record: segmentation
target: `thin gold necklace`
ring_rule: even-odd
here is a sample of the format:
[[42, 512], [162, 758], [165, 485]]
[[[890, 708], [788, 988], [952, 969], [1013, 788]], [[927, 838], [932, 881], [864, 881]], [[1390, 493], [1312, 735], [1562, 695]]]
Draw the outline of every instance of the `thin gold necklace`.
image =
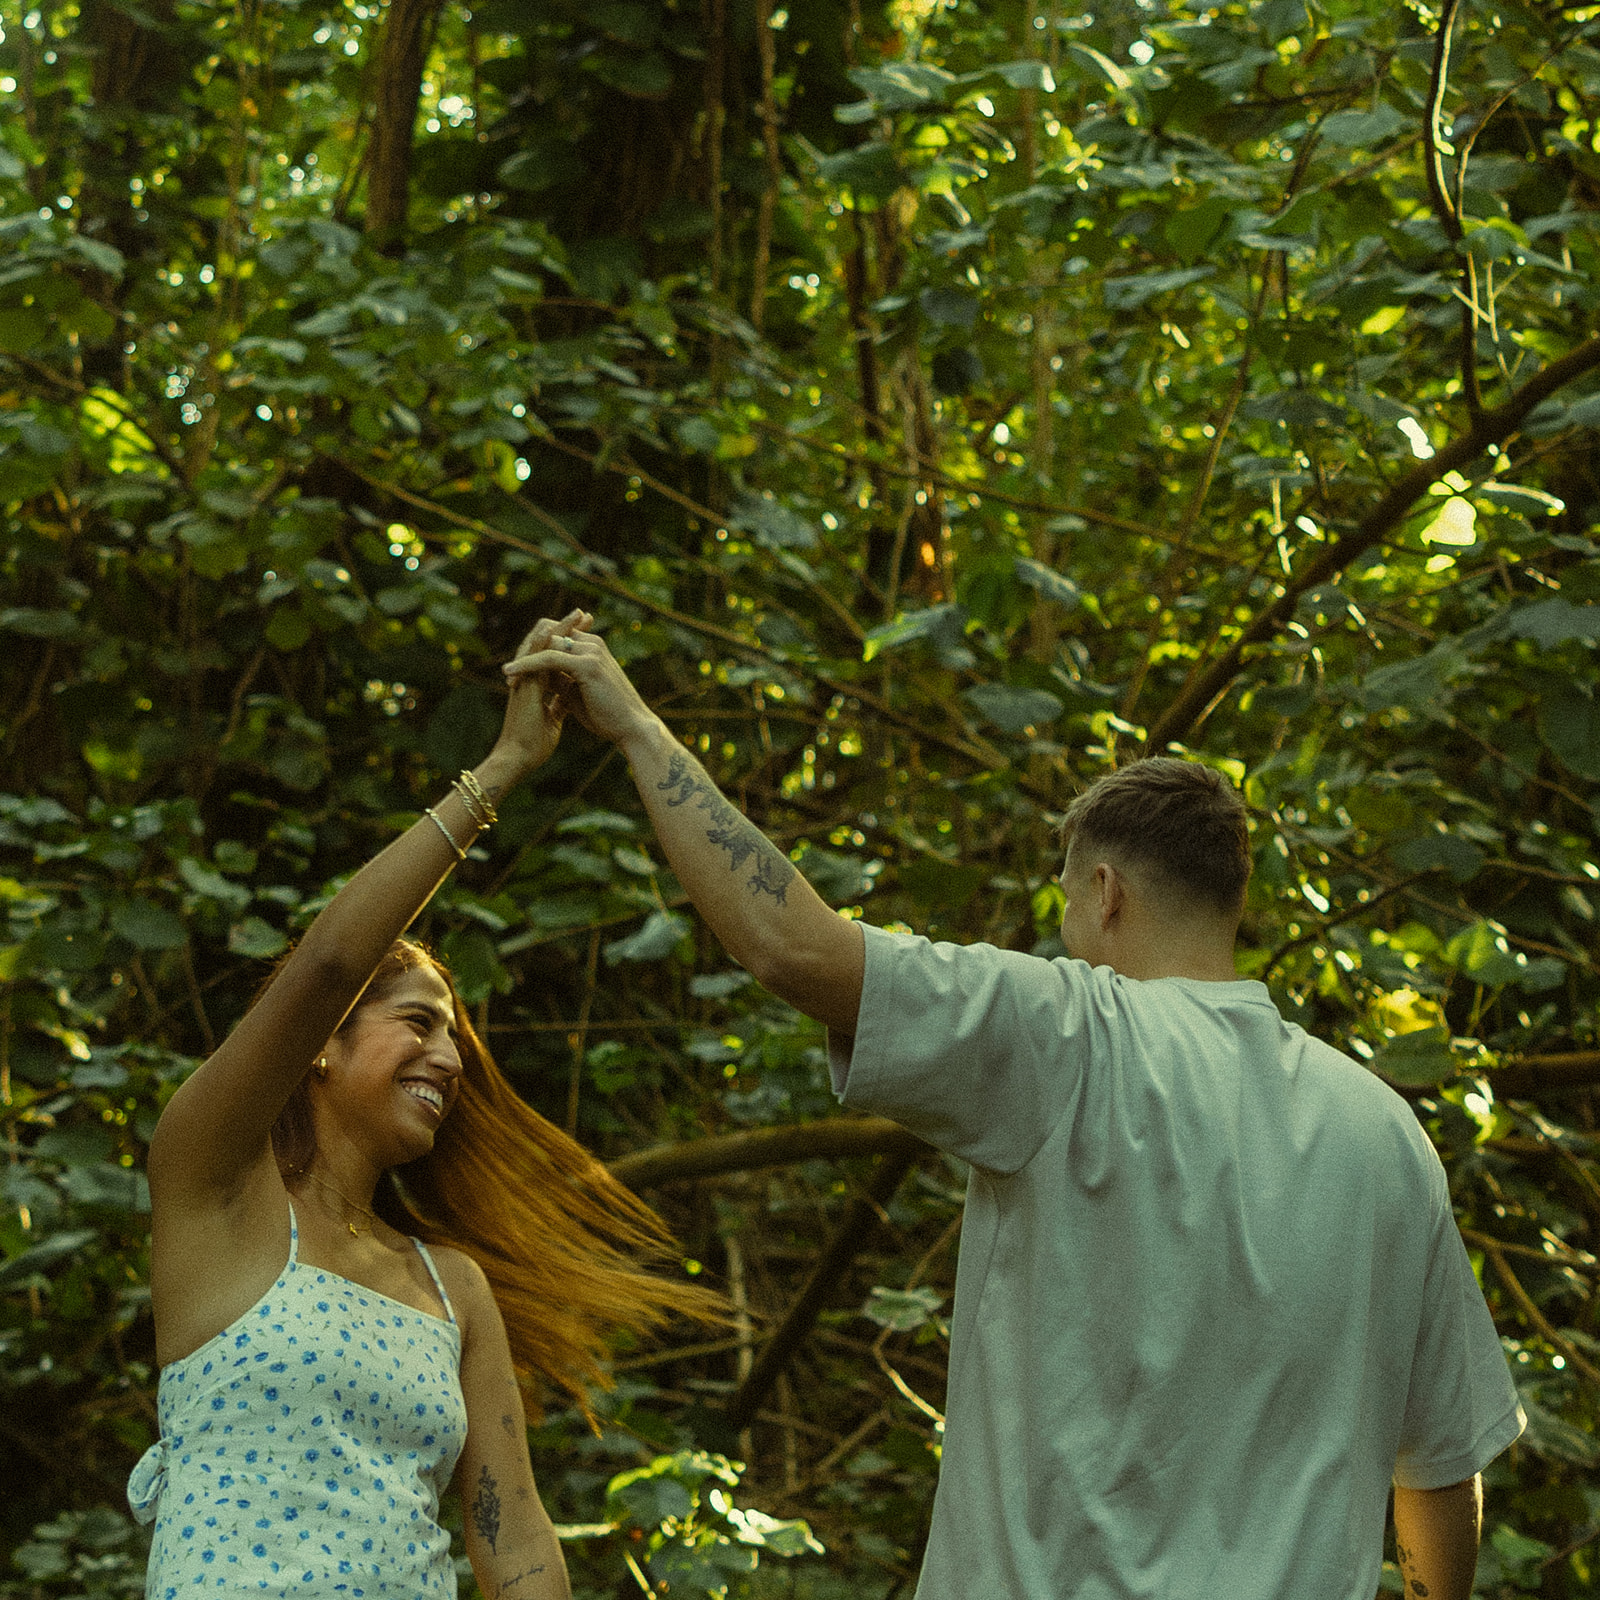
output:
[[[333, 1185], [308, 1169], [302, 1169], [301, 1176], [307, 1178], [333, 1193], [347, 1205], [360, 1212], [375, 1224], [379, 1220], [374, 1212], [352, 1201]], [[346, 1219], [347, 1229], [353, 1237], [360, 1237], [359, 1231], [354, 1223]], [[368, 1229], [369, 1233], [375, 1233], [374, 1229]]]

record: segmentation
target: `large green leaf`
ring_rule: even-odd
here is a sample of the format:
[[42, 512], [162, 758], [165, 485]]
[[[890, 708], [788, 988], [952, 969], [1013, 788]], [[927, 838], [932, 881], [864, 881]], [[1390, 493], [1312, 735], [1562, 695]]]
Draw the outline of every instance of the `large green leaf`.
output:
[[1547, 748], [1574, 774], [1594, 782], [1600, 782], [1600, 703], [1577, 682], [1557, 686], [1543, 699], [1538, 716], [1538, 728]]
[[886, 63], [880, 68], [852, 68], [848, 74], [850, 81], [882, 109], [889, 111], [920, 108], [945, 102], [959, 82], [955, 75], [931, 63], [908, 61]]
[[1169, 271], [1149, 272], [1107, 279], [1104, 285], [1105, 308], [1114, 311], [1129, 311], [1137, 309], [1153, 298], [1188, 286], [1210, 276], [1214, 269], [1209, 266], [1200, 266]]
[[1028, 557], [1015, 558], [1014, 569], [1017, 577], [1044, 598], [1055, 602], [1068, 610], [1073, 610], [1083, 603], [1083, 591], [1069, 576]]
[[1600, 642], [1600, 604], [1575, 605], [1566, 599], [1556, 598], [1519, 609], [1512, 614], [1508, 623], [1509, 631], [1518, 637], [1531, 638], [1544, 648], [1553, 648], [1570, 640], [1581, 640], [1588, 643]]
[[1317, 123], [1318, 131], [1325, 140], [1340, 146], [1374, 149], [1395, 136], [1408, 126], [1408, 120], [1386, 102], [1381, 101], [1370, 111], [1346, 110], [1333, 112]]
[[281, 932], [261, 918], [252, 916], [244, 919], [229, 929], [228, 946], [233, 952], [255, 959], [270, 959], [280, 954], [287, 946], [288, 940]]
[[186, 935], [182, 922], [169, 910], [146, 900], [130, 900], [112, 908], [109, 919], [112, 930], [137, 948], [143, 950], [161, 950], [178, 948], [186, 942]]
[[686, 918], [672, 911], [660, 910], [652, 913], [634, 933], [604, 946], [607, 963], [656, 961], [674, 953], [690, 932], [690, 924]]
[[912, 1331], [925, 1325], [941, 1308], [946, 1297], [938, 1291], [927, 1287], [908, 1290], [896, 1290], [879, 1286], [872, 1289], [867, 1302], [862, 1308], [862, 1314], [882, 1326], [898, 1332]]
[[0, 1286], [9, 1286], [44, 1268], [61, 1260], [95, 1240], [96, 1234], [93, 1229], [75, 1229], [56, 1234], [0, 1264]]
[[818, 163], [820, 174], [826, 182], [849, 190], [866, 199], [885, 199], [903, 184], [905, 176], [892, 145], [882, 141], [871, 141], [861, 146], [833, 155], [820, 157]]
[[891, 622], [873, 629], [867, 634], [863, 650], [863, 660], [870, 662], [882, 651], [901, 648], [914, 642], [926, 641], [945, 653], [963, 649], [966, 615], [960, 606], [947, 602], [920, 610], [904, 612]]
[[730, 525], [750, 533], [759, 543], [774, 549], [813, 548], [819, 540], [815, 525], [776, 499], [755, 495], [740, 496], [728, 518]]
[[1449, 687], [1469, 666], [1469, 655], [1459, 640], [1445, 639], [1422, 655], [1389, 663], [1373, 671], [1360, 686], [1361, 704], [1372, 710], [1395, 706], [1421, 711], [1444, 704]]
[[1046, 726], [1062, 716], [1064, 704], [1056, 695], [1044, 690], [1023, 688], [1001, 683], [981, 683], [963, 690], [963, 699], [1004, 733], [1019, 734], [1036, 725]]
[[80, 628], [80, 619], [75, 613], [67, 610], [46, 610], [35, 608], [11, 607], [0, 611], [0, 630], [37, 638], [61, 638], [75, 633]]
[[1498, 986], [1520, 979], [1529, 964], [1526, 955], [1512, 951], [1502, 928], [1487, 919], [1478, 921], [1454, 936], [1444, 947], [1443, 956], [1475, 982], [1489, 986]]
[[866, 871], [868, 864], [862, 857], [812, 847], [805, 852], [798, 863], [803, 874], [823, 899], [833, 905], [848, 904], [871, 892], [874, 877]]
[[1455, 1075], [1458, 1068], [1447, 1029], [1429, 1028], [1399, 1035], [1379, 1049], [1370, 1065], [1393, 1082], [1410, 1087], [1419, 1087], [1438, 1083]]

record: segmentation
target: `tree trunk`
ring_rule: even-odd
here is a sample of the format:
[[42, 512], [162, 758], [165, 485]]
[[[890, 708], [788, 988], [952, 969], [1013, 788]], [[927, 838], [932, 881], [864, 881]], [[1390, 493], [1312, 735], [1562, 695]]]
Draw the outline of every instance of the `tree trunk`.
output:
[[390, 0], [378, 49], [373, 104], [373, 127], [365, 231], [377, 250], [396, 255], [404, 249], [414, 128], [426, 60], [442, 0]]

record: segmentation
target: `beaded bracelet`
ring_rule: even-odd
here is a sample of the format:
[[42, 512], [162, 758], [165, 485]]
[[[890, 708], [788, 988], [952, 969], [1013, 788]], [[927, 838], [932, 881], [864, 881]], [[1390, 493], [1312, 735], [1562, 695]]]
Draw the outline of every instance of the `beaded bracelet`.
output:
[[468, 852], [465, 848], [460, 845], [434, 809], [430, 807], [424, 807], [425, 813], [434, 823], [456, 854], [459, 861], [466, 861]]

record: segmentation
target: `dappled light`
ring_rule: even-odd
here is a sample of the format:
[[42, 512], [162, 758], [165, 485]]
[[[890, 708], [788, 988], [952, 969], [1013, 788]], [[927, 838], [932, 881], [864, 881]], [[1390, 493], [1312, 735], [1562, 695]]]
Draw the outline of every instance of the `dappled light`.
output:
[[[143, 1553], [121, 1486], [156, 1431], [145, 1154], [158, 1112], [341, 883], [490, 748], [505, 699], [499, 668], [535, 618], [582, 606], [672, 731], [841, 915], [890, 928], [1060, 957], [1060, 816], [1086, 780], [1147, 754], [1188, 754], [1224, 772], [1248, 802], [1255, 865], [1237, 959], [1288, 1015], [1396, 1088], [1436, 1145], [1530, 1425], [1487, 1477], [1481, 1595], [1600, 1595], [1600, 1196], [1595, 1091], [1600, 1082], [1600, 336], [1600, 7], [1117, 0], [1090, 13], [986, 1], [612, 3], [0, 4], [0, 911], [0, 1110], [10, 1151], [0, 1201], [1, 1596], [140, 1593]], [[963, 1168], [888, 1122], [838, 1112], [821, 1031], [736, 968], [686, 902], [617, 756], [571, 718], [556, 756], [513, 798], [422, 918], [509, 1081], [669, 1219], [690, 1277], [728, 1294], [727, 1328], [681, 1324], [616, 1347], [595, 1433], [576, 1409], [551, 1409], [530, 1438], [577, 1593], [911, 1600], [939, 1461]]]

